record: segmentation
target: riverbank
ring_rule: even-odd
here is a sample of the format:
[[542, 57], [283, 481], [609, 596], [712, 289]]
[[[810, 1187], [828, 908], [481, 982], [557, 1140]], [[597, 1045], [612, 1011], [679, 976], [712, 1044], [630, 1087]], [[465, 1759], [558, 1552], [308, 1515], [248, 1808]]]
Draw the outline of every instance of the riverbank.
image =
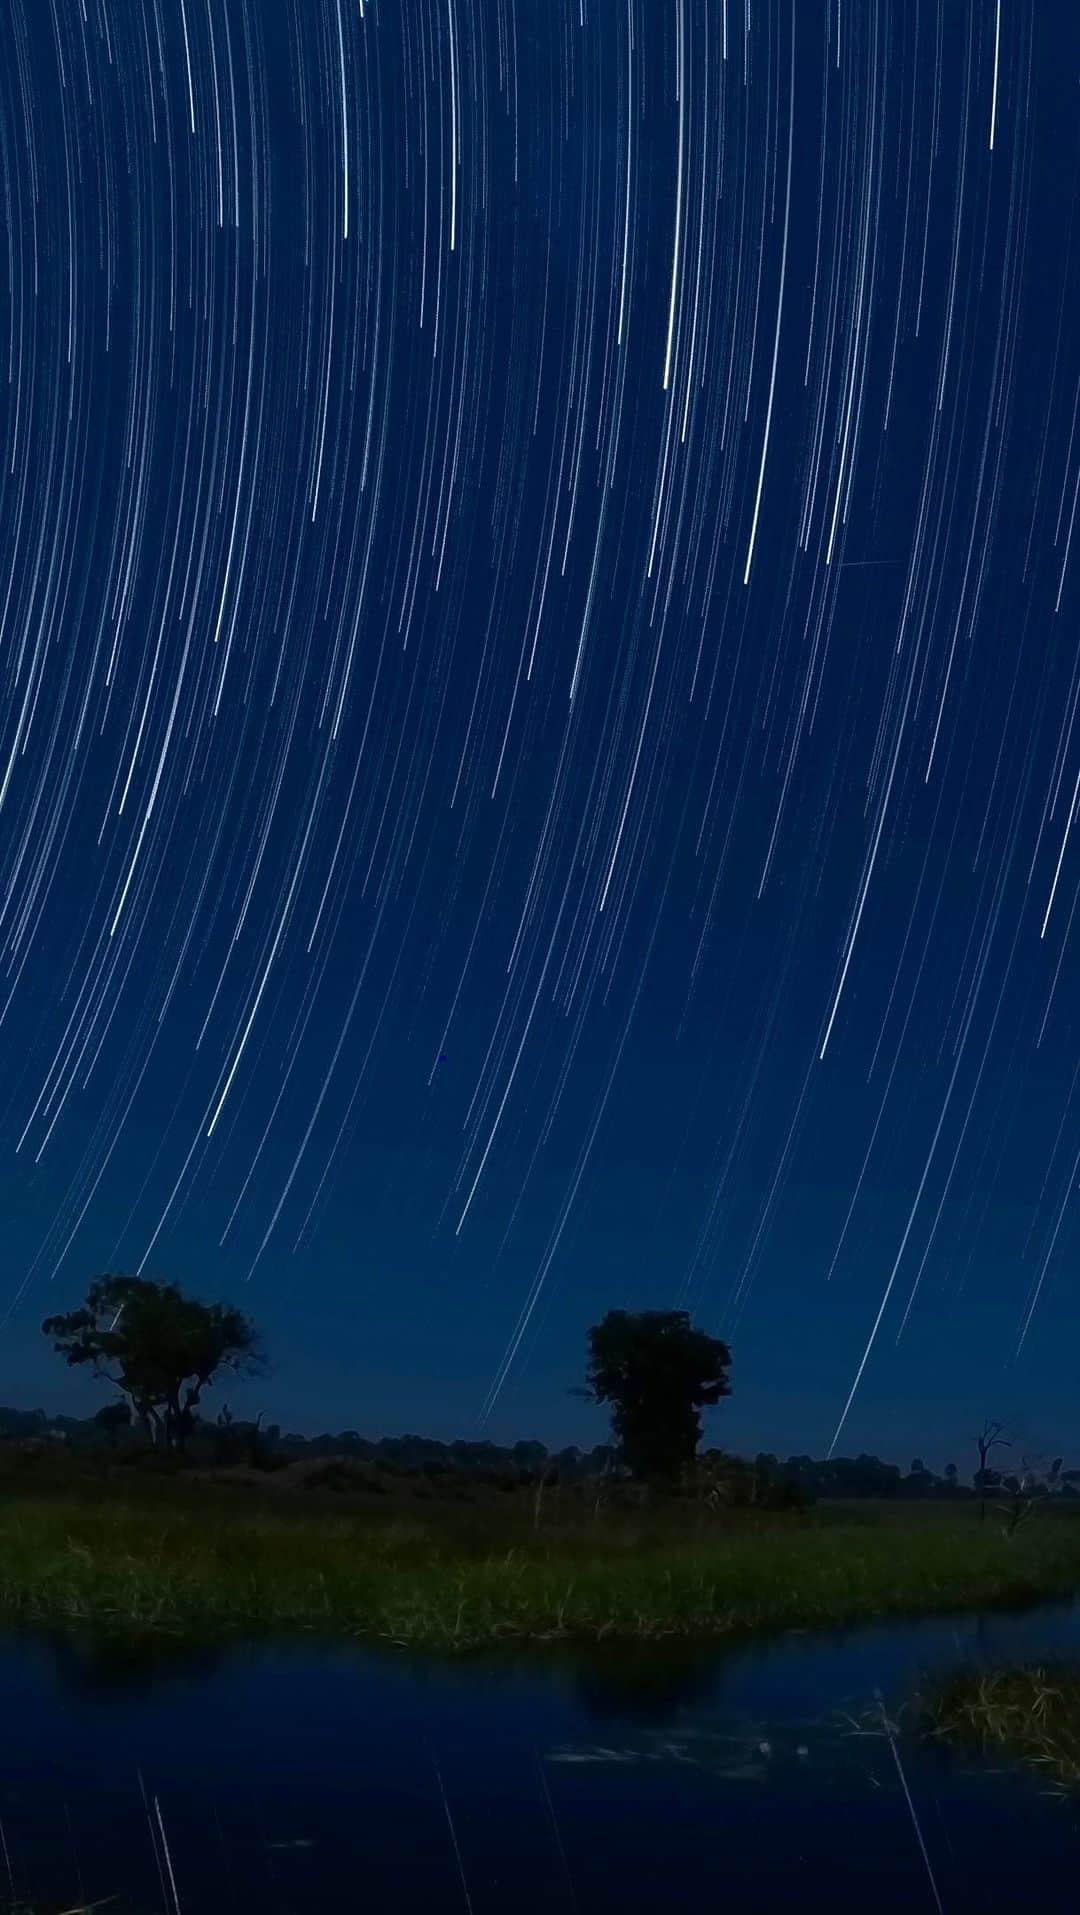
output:
[[1012, 1668], [957, 1670], [920, 1697], [917, 1704], [924, 1726], [952, 1743], [1017, 1761], [1039, 1773], [1046, 1782], [1072, 1792], [1080, 1791], [1080, 1666], [1062, 1663], [1041, 1663]]
[[701, 1639], [844, 1624], [864, 1619], [1024, 1603], [1071, 1594], [1080, 1586], [1080, 1513], [1041, 1510], [1010, 1539], [993, 1516], [981, 1524], [976, 1508], [814, 1509], [804, 1513], [704, 1512], [685, 1505], [615, 1512], [539, 1506], [531, 1495], [477, 1508], [433, 1501], [412, 1511], [294, 1506], [223, 1488], [164, 1482], [128, 1488], [6, 1486], [0, 1506], [0, 1619], [211, 1639], [266, 1634], [306, 1634], [444, 1648], [470, 1648], [503, 1641]]

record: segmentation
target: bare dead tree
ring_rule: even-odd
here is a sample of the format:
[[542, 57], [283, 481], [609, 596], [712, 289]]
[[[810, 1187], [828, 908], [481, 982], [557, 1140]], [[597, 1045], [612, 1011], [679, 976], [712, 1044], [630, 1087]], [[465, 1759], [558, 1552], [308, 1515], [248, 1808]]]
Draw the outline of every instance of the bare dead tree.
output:
[[980, 1520], [984, 1522], [986, 1513], [986, 1494], [987, 1458], [994, 1446], [1011, 1447], [1011, 1442], [1001, 1434], [1007, 1426], [1004, 1422], [987, 1418], [984, 1422], [983, 1431], [975, 1438], [979, 1455], [978, 1481], [981, 1494], [980, 1509]]
[[1024, 1456], [1019, 1476], [1006, 1479], [1003, 1486], [1007, 1500], [995, 1505], [1006, 1518], [1004, 1532], [1007, 1537], [1012, 1537], [1020, 1525], [1030, 1517], [1038, 1502], [1055, 1493], [1060, 1485], [1060, 1476], [1063, 1458], [1058, 1457], [1048, 1468], [1044, 1460]]

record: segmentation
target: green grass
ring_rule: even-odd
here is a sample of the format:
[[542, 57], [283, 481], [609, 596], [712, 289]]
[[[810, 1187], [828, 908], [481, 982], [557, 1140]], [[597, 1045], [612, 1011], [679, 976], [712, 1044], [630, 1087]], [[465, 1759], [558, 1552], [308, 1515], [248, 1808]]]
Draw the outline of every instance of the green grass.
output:
[[975, 1510], [816, 1510], [804, 1515], [707, 1514], [684, 1506], [595, 1515], [585, 1503], [550, 1499], [535, 1529], [532, 1498], [496, 1497], [475, 1505], [372, 1498], [369, 1507], [338, 1509], [310, 1501], [160, 1481], [103, 1484], [88, 1479], [80, 1484], [0, 1482], [0, 1619], [211, 1639], [275, 1631], [462, 1649], [505, 1641], [698, 1638], [839, 1624], [870, 1617], [1026, 1602], [1071, 1592], [1080, 1581], [1080, 1518], [1047, 1513], [1007, 1540], [993, 1520], [980, 1525]]
[[1048, 1663], [989, 1671], [967, 1669], [955, 1671], [919, 1699], [923, 1719], [933, 1732], [960, 1746], [998, 1752], [1038, 1770], [1053, 1786], [1074, 1790], [1080, 1788], [1080, 1668], [1066, 1664]]

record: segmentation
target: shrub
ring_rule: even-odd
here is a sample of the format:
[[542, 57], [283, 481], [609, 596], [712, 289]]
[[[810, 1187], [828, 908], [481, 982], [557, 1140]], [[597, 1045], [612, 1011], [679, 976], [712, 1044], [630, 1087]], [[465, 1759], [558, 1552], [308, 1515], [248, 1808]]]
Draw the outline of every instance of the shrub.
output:
[[362, 1464], [339, 1459], [332, 1459], [305, 1476], [304, 1485], [306, 1489], [329, 1489], [336, 1492], [363, 1492], [379, 1495], [387, 1494], [386, 1487], [369, 1468]]

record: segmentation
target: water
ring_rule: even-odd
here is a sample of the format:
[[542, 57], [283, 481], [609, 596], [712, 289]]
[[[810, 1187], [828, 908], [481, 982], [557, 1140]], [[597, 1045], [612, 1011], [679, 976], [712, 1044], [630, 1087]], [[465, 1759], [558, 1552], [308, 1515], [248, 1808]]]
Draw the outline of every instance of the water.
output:
[[1042, 1915], [1080, 1907], [1080, 1809], [1042, 1792], [1029, 1776], [919, 1743], [852, 1728], [880, 1692], [894, 1707], [923, 1673], [965, 1662], [1080, 1655], [1080, 1607], [1054, 1604], [1026, 1614], [882, 1624], [828, 1635], [793, 1635], [722, 1651], [445, 1661], [302, 1645], [124, 1655], [54, 1636], [0, 1636], [0, 1905], [51, 1914], [107, 1896], [110, 1915], [365, 1911], [365, 1915], [631, 1914], [690, 1906], [759, 1915], [809, 1906], [833, 1912], [1012, 1911], [1036, 1902]]

